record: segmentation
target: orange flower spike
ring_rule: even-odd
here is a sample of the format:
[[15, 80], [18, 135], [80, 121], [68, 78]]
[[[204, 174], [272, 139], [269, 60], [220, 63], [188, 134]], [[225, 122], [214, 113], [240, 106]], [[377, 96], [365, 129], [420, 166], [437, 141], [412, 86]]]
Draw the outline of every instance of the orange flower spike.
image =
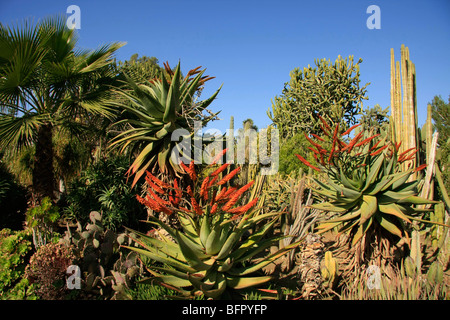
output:
[[216, 164], [220, 158], [222, 158], [224, 154], [228, 151], [228, 148], [227, 148], [223, 150], [215, 156], [211, 164], [210, 164], [211, 166]]
[[214, 186], [214, 183], [218, 180], [218, 176], [214, 176], [214, 178], [210, 180], [207, 187], [210, 188], [213, 184]]
[[170, 188], [170, 185], [162, 181], [155, 176], [151, 174], [151, 173], [147, 171], [147, 173], [146, 171], [148, 177], [150, 177], [152, 181], [156, 184], [157, 184], [162, 188]]
[[211, 214], [215, 214], [217, 211], [218, 205], [216, 202], [212, 207], [210, 212]]
[[221, 200], [225, 195], [226, 191], [227, 193], [227, 188], [222, 188], [219, 193], [214, 197], [216, 198], [214, 198], [216, 202]]
[[427, 166], [427, 164], [423, 164], [421, 165], [414, 170], [414, 172], [417, 172], [422, 170], [426, 168]]
[[203, 212], [198, 203], [194, 197], [191, 197], [191, 203], [192, 207], [194, 210], [198, 215], [202, 215]]
[[228, 163], [226, 163], [224, 164], [212, 173], [209, 175], [213, 177], [216, 176], [223, 171], [231, 164]]
[[169, 205], [171, 204], [167, 201], [161, 198], [150, 189], [148, 191], [151, 195], [154, 200], [161, 204], [165, 205]]
[[240, 196], [251, 187], [254, 183], [254, 181], [252, 181], [250, 182], [236, 191], [230, 199], [222, 208], [223, 211], [227, 211], [228, 210], [238, 201]]
[[225, 199], [229, 198], [231, 196], [236, 192], [237, 192], [237, 188], [235, 187], [230, 187], [225, 193], [223, 197]]
[[194, 181], [198, 178], [197, 177], [195, 170], [195, 165], [193, 160], [192, 160], [189, 166], [189, 174], [192, 180]]
[[181, 188], [179, 188], [177, 180], [175, 178], [174, 183], [174, 187], [175, 193], [173, 205], [176, 206], [178, 205], [181, 200], [182, 192]]
[[327, 128], [330, 133], [332, 131], [330, 127], [326, 121], [319, 115], [317, 115], [320, 120], [321, 120], [325, 127], [326, 128]]
[[378, 149], [378, 150], [369, 154], [372, 156], [374, 156], [380, 153], [386, 148], [390, 145], [387, 144], [386, 145]]
[[243, 214], [245, 213], [250, 209], [258, 202], [258, 198], [255, 198], [247, 204], [243, 206], [228, 210], [227, 212], [229, 213], [236, 214]]
[[398, 152], [400, 147], [402, 143], [402, 141], [401, 141], [395, 145], [396, 151]]
[[218, 186], [225, 184], [227, 182], [231, 179], [239, 172], [241, 168], [239, 167], [235, 169], [228, 174], [217, 183]]
[[311, 147], [307, 147], [308, 149], [314, 152], [314, 154], [319, 154], [320, 152], [315, 149]]
[[357, 124], [355, 125], [354, 125], [347, 130], [343, 133], [340, 135], [343, 136], [347, 135], [357, 127], [361, 125], [362, 124]]
[[368, 152], [370, 153], [371, 152], [376, 149], [379, 144], [380, 144], [382, 140], [379, 140], [375, 145], [370, 148]]
[[296, 155], [300, 161], [301, 161], [306, 165], [311, 168], [319, 172], [321, 172], [320, 169], [314, 166], [301, 156], [297, 154]]
[[346, 149], [348, 153], [350, 153], [354, 146], [359, 140], [363, 134], [363, 132], [360, 132], [352, 139], [348, 145], [341, 150], [342, 151], [346, 151]]
[[203, 181], [200, 190], [200, 197], [202, 197], [206, 202], [208, 199], [208, 195], [207, 188], [209, 180], [209, 177], [206, 177]]
[[320, 141], [325, 142], [325, 140], [319, 136], [315, 134], [313, 134], [311, 135]]
[[329, 137], [330, 135], [328, 131], [320, 124], [319, 125], [321, 129], [324, 133], [325, 135]]
[[376, 137], [380, 136], [380, 134], [376, 134], [376, 135], [370, 137], [363, 140], [355, 145], [355, 147], [359, 147], [367, 143]]
[[309, 138], [307, 134], [306, 133], [304, 134], [306, 138], [312, 145], [316, 147], [319, 151], [320, 153], [323, 150], [325, 150], [321, 145], [315, 142], [310, 138]]

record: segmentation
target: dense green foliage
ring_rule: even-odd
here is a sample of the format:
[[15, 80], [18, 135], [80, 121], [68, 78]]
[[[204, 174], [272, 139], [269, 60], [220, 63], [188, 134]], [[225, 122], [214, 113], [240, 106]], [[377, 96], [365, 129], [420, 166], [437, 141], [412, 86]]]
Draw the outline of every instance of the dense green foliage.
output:
[[61, 200], [61, 205], [64, 205], [63, 211], [66, 218], [78, 221], [84, 226], [89, 220], [89, 215], [92, 210], [102, 212], [103, 223], [108, 229], [116, 230], [125, 225], [130, 227], [139, 228], [138, 221], [146, 218], [146, 212], [135, 199], [136, 189], [131, 188], [131, 183], [126, 179], [126, 174], [129, 164], [128, 158], [124, 156], [109, 156], [111, 157], [102, 159], [85, 170], [69, 184], [65, 199]]
[[77, 37], [74, 29], [67, 29], [64, 17], [50, 17], [33, 24], [26, 21], [22, 27], [8, 27], [0, 24], [0, 111], [2, 115], [0, 119], [0, 148], [10, 148], [17, 149], [32, 144], [36, 145], [33, 170], [33, 190], [39, 199], [47, 196], [53, 199], [55, 195], [54, 154], [52, 140], [55, 128], [63, 128], [72, 132], [79, 126], [86, 126], [95, 115], [112, 115], [104, 103], [110, 96], [110, 85], [114, 83], [116, 75], [112, 62], [112, 54], [123, 45], [118, 43], [105, 45], [94, 51], [84, 51], [77, 48]]
[[29, 262], [30, 257], [33, 251], [31, 235], [30, 230], [22, 231], [12, 231], [7, 228], [0, 230], [0, 299], [5, 300], [35, 299], [36, 297], [33, 292], [33, 288], [29, 283], [25, 276], [25, 269]]
[[438, 140], [439, 148], [438, 152], [439, 154], [437, 159], [441, 171], [443, 176], [443, 181], [448, 192], [450, 189], [450, 96], [447, 103], [439, 96], [435, 96], [431, 102], [432, 110], [432, 119], [434, 120], [434, 124], [435, 130], [439, 132]]
[[296, 68], [290, 72], [290, 81], [286, 82], [281, 96], [276, 96], [272, 104], [272, 111], [268, 110], [268, 116], [280, 131], [280, 138], [283, 139], [294, 135], [299, 132], [321, 134], [320, 125], [315, 115], [318, 114], [333, 125], [344, 122], [347, 126], [356, 123], [356, 117], [361, 110], [361, 101], [368, 98], [365, 96], [367, 84], [361, 89], [359, 75], [359, 65], [363, 60], [359, 59], [355, 64], [352, 56], [345, 59], [339, 56], [333, 64], [327, 59], [315, 60], [315, 68], [309, 65], [302, 70]]

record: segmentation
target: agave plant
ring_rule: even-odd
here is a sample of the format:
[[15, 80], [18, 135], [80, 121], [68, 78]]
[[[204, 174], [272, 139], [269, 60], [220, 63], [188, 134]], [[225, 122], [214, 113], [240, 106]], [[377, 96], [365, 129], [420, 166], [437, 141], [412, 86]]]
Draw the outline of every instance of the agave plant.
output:
[[[151, 281], [157, 281], [176, 290], [185, 298], [203, 294], [206, 298], [218, 299], [229, 289], [237, 290], [255, 286], [268, 282], [272, 277], [253, 274], [281, 256], [298, 244], [294, 243], [253, 263], [254, 257], [279, 241], [281, 237], [277, 235], [266, 236], [273, 227], [281, 212], [261, 213], [261, 209], [263, 198], [256, 197], [257, 191], [261, 189], [262, 178], [240, 187], [227, 186], [228, 181], [239, 172], [240, 168], [236, 168], [226, 175], [224, 171], [230, 164], [223, 164], [201, 181], [197, 177], [193, 161], [189, 166], [182, 164], [194, 182], [192, 186], [188, 186], [186, 191], [179, 189], [177, 185], [169, 185], [159, 180], [148, 171], [146, 176], [147, 182], [151, 187], [145, 197], [138, 196], [139, 201], [155, 211], [170, 214], [177, 214], [181, 225], [180, 230], [170, 227], [157, 218], [152, 217], [151, 222], [164, 229], [170, 236], [172, 240], [160, 233], [156, 236], [146, 235], [133, 231], [138, 236], [132, 239], [141, 246], [137, 247], [126, 247], [163, 264], [150, 267]], [[252, 186], [248, 201], [242, 202], [243, 197], [248, 193]]]
[[128, 170], [128, 175], [134, 175], [133, 186], [145, 174], [146, 170], [152, 170], [155, 163], [159, 167], [159, 171], [163, 173], [174, 172], [185, 173], [180, 166], [171, 159], [171, 153], [177, 142], [171, 140], [171, 134], [178, 129], [185, 129], [192, 137], [194, 133], [192, 121], [199, 120], [203, 126], [218, 115], [210, 112], [208, 116], [203, 115], [203, 111], [209, 106], [219, 93], [220, 88], [208, 99], [200, 101], [195, 101], [195, 95], [201, 90], [204, 83], [213, 77], [203, 76], [205, 70], [199, 71], [200, 67], [190, 70], [184, 78], [181, 74], [180, 62], [173, 72], [167, 63], [164, 71], [159, 78], [148, 81], [144, 84], [138, 84], [125, 75], [126, 83], [131, 90], [122, 89], [117, 92], [124, 97], [126, 101], [118, 101], [113, 104], [120, 109], [127, 112], [131, 117], [120, 120], [115, 124], [125, 124], [128, 128], [113, 139], [111, 146], [120, 145], [123, 152], [127, 147], [132, 147], [132, 151], [137, 151], [138, 155]]
[[[412, 226], [412, 221], [431, 222], [422, 219], [423, 211], [432, 209], [418, 209], [413, 205], [424, 204], [434, 204], [438, 202], [417, 196], [419, 180], [409, 181], [412, 174], [425, 168], [425, 164], [413, 169], [409, 162], [418, 150], [412, 149], [398, 153], [400, 143], [394, 145], [385, 138], [381, 138], [380, 134], [372, 135], [366, 130], [360, 130], [347, 144], [342, 137], [350, 134], [359, 124], [353, 126], [343, 133], [339, 135], [339, 124], [333, 131], [320, 116], [322, 123], [323, 137], [317, 136], [307, 138], [313, 146], [309, 148], [314, 154], [318, 164], [314, 166], [299, 155], [296, 156], [305, 164], [315, 170], [325, 174], [325, 182], [315, 179], [316, 184], [321, 187], [313, 191], [327, 198], [327, 202], [312, 205], [313, 208], [335, 213], [332, 218], [320, 224], [317, 230], [324, 232], [336, 228], [342, 233], [348, 233], [351, 237], [353, 246], [369, 231], [379, 227], [400, 238], [404, 237], [408, 238], [408, 226]], [[324, 149], [321, 144], [327, 138], [333, 143], [330, 151]], [[401, 171], [400, 164], [406, 163], [407, 170]]]

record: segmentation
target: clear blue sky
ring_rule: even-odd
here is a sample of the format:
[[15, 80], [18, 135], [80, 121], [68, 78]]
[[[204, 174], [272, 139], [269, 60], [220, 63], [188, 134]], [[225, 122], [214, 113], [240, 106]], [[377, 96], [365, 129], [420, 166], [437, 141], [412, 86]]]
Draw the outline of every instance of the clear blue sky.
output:
[[[208, 82], [204, 91], [204, 97], [211, 94], [223, 83], [223, 88], [217, 99], [211, 106], [212, 111], [222, 110], [220, 117], [224, 120], [212, 123], [209, 127], [224, 131], [228, 127], [230, 116], [234, 115], [237, 129], [245, 118], [252, 118], [260, 129], [271, 123], [266, 113], [271, 106], [271, 98], [280, 94], [284, 84], [289, 80], [289, 72], [296, 67], [312, 66], [316, 58], [336, 59], [338, 55], [345, 57], [353, 54], [356, 60], [362, 57], [361, 72], [361, 86], [370, 81], [368, 89], [369, 100], [364, 102], [365, 106], [379, 105], [384, 108], [390, 104], [390, 48], [395, 48], [396, 60], [399, 60], [401, 43], [409, 47], [411, 59], [416, 65], [419, 124], [423, 124], [426, 117], [426, 106], [437, 94], [447, 100], [450, 93], [450, 0], [410, 1], [359, 0], [327, 1], [322, 0], [304, 1], [227, 0], [223, 1], [184, 0], [174, 1], [152, 0], [145, 1], [51, 0], [0, 0], [0, 21], [5, 24], [17, 23], [26, 18], [38, 19], [52, 14], [65, 14], [69, 5], [78, 5], [81, 10], [80, 48], [93, 49], [102, 44], [117, 41], [124, 41], [128, 44], [117, 52], [117, 60], [126, 60], [133, 54], [155, 56], [161, 62], [168, 61], [173, 67], [180, 59], [183, 71], [199, 66], [207, 67], [207, 74], [217, 77]], [[371, 30], [366, 27], [366, 21], [370, 15], [365, 10], [373, 3], [381, 8], [381, 30]]]

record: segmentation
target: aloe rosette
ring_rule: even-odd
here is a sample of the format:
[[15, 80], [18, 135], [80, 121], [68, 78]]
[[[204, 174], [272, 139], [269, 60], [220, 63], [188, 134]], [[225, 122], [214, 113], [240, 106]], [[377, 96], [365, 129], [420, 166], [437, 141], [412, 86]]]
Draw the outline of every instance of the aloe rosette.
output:
[[147, 170], [152, 170], [152, 166], [156, 164], [160, 172], [167, 173], [184, 173], [177, 163], [172, 160], [171, 152], [177, 145], [177, 141], [172, 141], [172, 133], [178, 129], [182, 129], [188, 132], [192, 136], [194, 132], [190, 121], [196, 120], [201, 121], [202, 127], [219, 113], [211, 113], [207, 116], [202, 114], [213, 101], [219, 93], [220, 88], [210, 97], [201, 101], [196, 101], [195, 95], [202, 87], [205, 82], [213, 78], [204, 75], [205, 70], [199, 71], [200, 67], [190, 70], [184, 78], [181, 74], [179, 62], [174, 71], [170, 69], [169, 65], [165, 63], [165, 71], [159, 78], [151, 80], [144, 84], [138, 84], [128, 77], [126, 82], [128, 89], [121, 89], [117, 91], [125, 100], [112, 103], [121, 110], [125, 111], [131, 116], [116, 122], [116, 125], [125, 124], [128, 128], [115, 137], [110, 146], [120, 146], [122, 152], [129, 147], [138, 154], [128, 171], [128, 175], [134, 175], [133, 186], [144, 175]]
[[[166, 231], [172, 240], [158, 232], [158, 237], [132, 231], [139, 236], [133, 239], [139, 247], [127, 247], [163, 265], [149, 267], [152, 276], [147, 280], [156, 281], [177, 290], [184, 298], [201, 294], [208, 298], [218, 299], [229, 289], [237, 290], [260, 285], [270, 281], [271, 277], [254, 274], [262, 268], [283, 255], [299, 244], [295, 243], [263, 258], [258, 257], [257, 264], [253, 259], [259, 254], [263, 254], [264, 250], [277, 243], [283, 237], [270, 233], [281, 212], [261, 213], [261, 208], [264, 198], [257, 198], [256, 194], [262, 180], [258, 179], [240, 187], [229, 186], [228, 181], [240, 171], [239, 167], [225, 174], [225, 170], [230, 164], [223, 164], [200, 182], [195, 172], [193, 162], [189, 166], [183, 165], [194, 181], [193, 187], [188, 186], [186, 191], [182, 191], [176, 186], [163, 183], [151, 174], [147, 173], [150, 186], [158, 186], [162, 188], [150, 188], [145, 198], [138, 196], [139, 201], [155, 211], [170, 214], [177, 214], [182, 229], [176, 229], [164, 223], [159, 218], [151, 217], [151, 222]], [[248, 200], [242, 203], [243, 197], [250, 193]]]
[[[352, 236], [352, 245], [356, 244], [370, 228], [378, 226], [392, 234], [401, 238], [407, 235], [407, 226], [414, 220], [425, 222], [431, 222], [421, 219], [424, 211], [433, 209], [419, 209], [414, 205], [427, 204], [434, 204], [438, 202], [417, 196], [419, 180], [410, 181], [410, 177], [413, 173], [424, 169], [426, 164], [402, 171], [400, 164], [405, 163], [409, 165], [416, 152], [414, 148], [398, 154], [399, 144], [394, 144], [377, 135], [371, 135], [366, 131], [361, 130], [351, 139], [347, 142], [343, 141], [342, 137], [349, 134], [360, 125], [355, 125], [342, 134], [338, 134], [339, 125], [333, 131], [323, 119], [319, 117], [323, 123], [322, 129], [324, 133], [323, 137], [315, 136], [313, 138], [307, 137], [312, 145], [311, 149], [317, 162], [316, 166], [307, 161], [301, 155], [296, 155], [302, 162], [317, 171], [324, 173], [324, 180], [314, 178], [315, 184], [320, 188], [314, 189], [316, 193], [325, 197], [328, 201], [312, 205], [312, 207], [328, 212], [335, 213], [331, 218], [319, 224], [318, 232], [325, 232], [335, 228], [341, 233], [346, 233]], [[327, 138], [333, 147], [327, 151], [323, 146]]]

